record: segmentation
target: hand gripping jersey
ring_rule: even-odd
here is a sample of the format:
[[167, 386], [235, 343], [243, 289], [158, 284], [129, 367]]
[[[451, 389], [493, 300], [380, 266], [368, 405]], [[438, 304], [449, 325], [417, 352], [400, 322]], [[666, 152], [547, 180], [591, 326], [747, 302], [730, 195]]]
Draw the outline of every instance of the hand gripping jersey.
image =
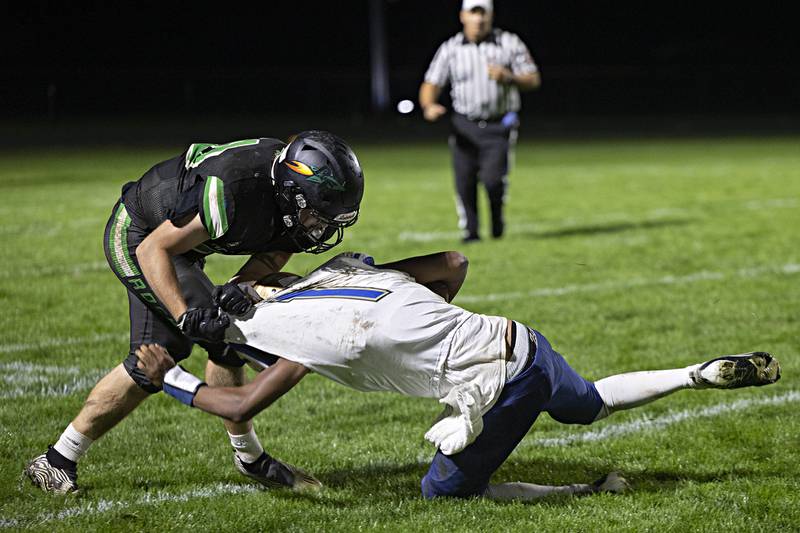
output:
[[251, 318], [235, 318], [226, 335], [226, 342], [245, 345], [291, 360], [344, 385], [362, 391], [391, 391], [412, 396], [436, 398], [450, 406], [437, 426], [460, 433], [469, 443], [481, 432], [480, 417], [493, 405], [505, 382], [505, 318], [476, 314], [450, 304], [403, 272], [377, 269], [341, 254], [302, 279], [257, 305]]
[[151, 231], [166, 220], [179, 221], [198, 213], [211, 239], [193, 250], [193, 255], [203, 256], [213, 253], [232, 255], [242, 255], [279, 250], [286, 251], [299, 251], [294, 243], [283, 235], [270, 174], [271, 162], [286, 144], [276, 139], [261, 138], [242, 140], [220, 145], [199, 143], [191, 145], [184, 154], [155, 165], [140, 180], [125, 186], [122, 201], [133, 222], [144, 229]]

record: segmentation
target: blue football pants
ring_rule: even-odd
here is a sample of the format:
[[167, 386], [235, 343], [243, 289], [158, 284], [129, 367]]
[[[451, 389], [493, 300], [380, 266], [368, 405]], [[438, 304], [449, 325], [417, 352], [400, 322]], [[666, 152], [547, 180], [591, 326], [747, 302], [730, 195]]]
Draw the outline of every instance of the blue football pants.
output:
[[487, 487], [491, 476], [507, 458], [527, 433], [541, 412], [546, 412], [557, 421], [567, 424], [589, 424], [593, 422], [604, 404], [593, 383], [586, 380], [576, 373], [559, 353], [554, 351], [545, 337], [537, 331], [528, 328], [529, 340], [529, 355], [533, 360], [525, 369], [505, 385], [496, 403], [483, 417], [484, 429], [474, 442], [458, 453], [448, 456], [437, 450], [429, 470], [421, 482], [423, 496], [428, 499], [441, 496], [468, 497], [482, 494]]

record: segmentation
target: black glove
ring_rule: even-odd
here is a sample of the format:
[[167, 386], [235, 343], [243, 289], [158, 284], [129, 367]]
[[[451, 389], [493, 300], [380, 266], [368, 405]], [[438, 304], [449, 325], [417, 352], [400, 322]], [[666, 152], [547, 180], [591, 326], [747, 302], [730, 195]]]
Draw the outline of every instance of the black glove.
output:
[[253, 303], [246, 293], [240, 289], [237, 284], [230, 282], [218, 287], [213, 290], [212, 297], [214, 304], [218, 306], [225, 312], [235, 315], [242, 315], [250, 311], [253, 307]]
[[178, 319], [178, 325], [182, 332], [188, 337], [194, 340], [204, 340], [214, 342], [222, 342], [224, 339], [225, 331], [230, 322], [228, 315], [220, 313], [218, 309], [206, 308], [190, 308]]

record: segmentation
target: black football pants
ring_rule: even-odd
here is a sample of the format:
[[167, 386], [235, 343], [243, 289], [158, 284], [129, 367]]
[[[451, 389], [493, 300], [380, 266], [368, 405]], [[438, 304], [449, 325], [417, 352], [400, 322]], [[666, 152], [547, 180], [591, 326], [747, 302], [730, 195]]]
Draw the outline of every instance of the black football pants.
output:
[[510, 137], [513, 129], [504, 125], [499, 121], [473, 121], [460, 114], [452, 114], [452, 133], [450, 139], [450, 146], [452, 154], [459, 221], [459, 227], [463, 230], [465, 239], [474, 239], [479, 237], [479, 226], [477, 189], [478, 179], [483, 184], [487, 192], [491, 214], [493, 237], [500, 237], [504, 230], [503, 208], [507, 185], [506, 178], [509, 166]]
[[[129, 353], [123, 364], [127, 372], [140, 387], [151, 393], [159, 391], [137, 366], [136, 349], [143, 344], [157, 343], [166, 348], [176, 362], [186, 358], [191, 354], [193, 342], [180, 331], [170, 313], [158, 299], [142, 273], [136, 255], [136, 248], [150, 232], [136, 225], [121, 202], [116, 204], [106, 227], [104, 238], [104, 250], [109, 264], [116, 275], [127, 288], [130, 316], [130, 346]], [[203, 271], [204, 260], [192, 261], [183, 256], [176, 256], [172, 259], [180, 288], [189, 307], [211, 307], [214, 285]], [[243, 366], [243, 362], [232, 348], [222, 343], [198, 342], [208, 353], [210, 359], [216, 363], [228, 366]]]

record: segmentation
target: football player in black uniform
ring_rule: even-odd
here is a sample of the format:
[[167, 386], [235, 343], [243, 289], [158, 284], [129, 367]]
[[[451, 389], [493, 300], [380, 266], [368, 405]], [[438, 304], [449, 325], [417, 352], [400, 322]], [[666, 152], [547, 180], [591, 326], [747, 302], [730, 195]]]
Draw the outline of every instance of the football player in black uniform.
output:
[[[159, 391], [137, 367], [136, 349], [144, 343], [163, 344], [177, 360], [188, 357], [195, 342], [209, 353], [205, 379], [219, 386], [232, 386], [244, 383], [243, 361], [222, 340], [229, 320], [225, 313], [245, 314], [252, 305], [238, 285], [280, 270], [294, 252], [321, 253], [342, 241], [343, 230], [356, 222], [363, 193], [363, 174], [356, 156], [344, 141], [329, 132], [310, 131], [299, 134], [288, 144], [268, 138], [242, 140], [220, 145], [192, 144], [184, 154], [155, 165], [140, 180], [126, 184], [108, 222], [104, 239], [105, 254], [114, 272], [127, 288], [130, 310], [130, 352], [125, 360], [97, 383], [80, 412], [55, 444], [26, 467], [25, 474], [46, 492], [75, 492], [78, 461], [92, 443], [117, 424], [150, 394]], [[285, 486], [301, 489], [319, 485], [318, 481], [298, 469], [270, 457], [261, 446], [250, 421], [239, 423], [224, 421], [233, 446], [236, 469], [267, 486]], [[203, 272], [204, 257], [212, 253], [251, 256], [231, 280], [217, 288]]]

